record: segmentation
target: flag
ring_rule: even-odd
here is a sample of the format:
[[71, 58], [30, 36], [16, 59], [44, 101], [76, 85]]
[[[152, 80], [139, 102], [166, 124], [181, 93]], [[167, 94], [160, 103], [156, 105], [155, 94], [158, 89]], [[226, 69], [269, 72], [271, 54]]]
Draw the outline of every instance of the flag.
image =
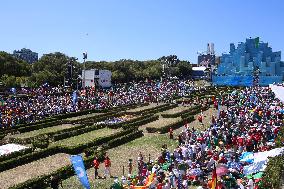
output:
[[76, 173], [81, 183], [86, 189], [90, 189], [90, 186], [87, 175], [83, 161], [82, 156], [80, 155], [71, 155], [70, 158], [71, 162], [73, 166], [74, 170]]
[[178, 181], [178, 189], [182, 189], [183, 187], [182, 188], [182, 183], [181, 174], [179, 174]]
[[72, 101], [73, 105], [75, 105], [77, 101], [78, 97], [77, 96], [77, 92], [75, 90], [72, 95]]
[[145, 186], [149, 187], [152, 183], [154, 179], [155, 173], [151, 173], [153, 174], [149, 175], [147, 179], [146, 178]]
[[220, 112], [220, 104], [218, 102], [218, 110], [217, 117], [219, 120]]
[[212, 184], [211, 189], [216, 189], [217, 185], [217, 176], [215, 164], [213, 164], [214, 168], [213, 166], [212, 177]]
[[259, 37], [255, 38], [255, 47], [258, 48], [259, 46]]

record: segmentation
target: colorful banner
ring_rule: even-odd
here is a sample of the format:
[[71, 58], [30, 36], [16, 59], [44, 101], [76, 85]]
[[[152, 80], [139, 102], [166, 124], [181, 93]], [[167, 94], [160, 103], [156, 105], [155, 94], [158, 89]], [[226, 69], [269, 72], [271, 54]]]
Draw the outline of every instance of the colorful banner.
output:
[[90, 186], [87, 175], [83, 161], [83, 159], [81, 155], [72, 155], [70, 156], [71, 162], [72, 164], [77, 176], [78, 176], [79, 179], [81, 183], [86, 189], [90, 189]]

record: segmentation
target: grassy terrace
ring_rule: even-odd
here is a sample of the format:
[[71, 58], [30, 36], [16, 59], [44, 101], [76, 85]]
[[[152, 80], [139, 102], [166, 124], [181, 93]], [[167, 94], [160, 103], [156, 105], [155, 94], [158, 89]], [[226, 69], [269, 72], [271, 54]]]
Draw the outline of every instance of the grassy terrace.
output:
[[46, 174], [48, 174], [59, 169], [63, 167], [63, 166], [70, 165], [69, 154], [59, 153], [33, 162], [4, 171], [0, 173], [0, 188], [3, 189], [7, 189], [13, 186], [14, 185], [25, 182], [27, 180]]
[[104, 129], [100, 129], [96, 130], [86, 133], [76, 136], [65, 139], [52, 143], [51, 146], [75, 146], [79, 144], [82, 144], [90, 142], [98, 138], [104, 137], [118, 132], [122, 130], [120, 129], [116, 129], [102, 128]]
[[146, 106], [139, 107], [125, 111], [128, 112], [137, 112], [149, 109], [150, 109], [158, 106], [154, 103], [153, 103], [151, 104], [150, 104]]
[[162, 112], [164, 114], [172, 114], [179, 113], [185, 110], [187, 110], [191, 107], [178, 106], [178, 107], [172, 109]]
[[170, 124], [175, 123], [182, 120], [180, 117], [176, 118], [164, 118], [160, 117], [159, 120], [157, 120], [155, 121], [142, 126], [141, 128], [152, 127], [156, 128], [163, 127]]
[[[167, 134], [151, 134], [134, 140], [130, 142], [115, 148], [108, 150], [107, 153], [112, 161], [111, 171], [114, 176], [119, 176], [121, 179], [122, 171], [122, 167], [125, 166], [125, 173], [127, 176], [128, 170], [127, 166], [129, 159], [133, 159], [134, 162], [133, 171], [137, 173], [137, 167], [136, 163], [139, 152], [141, 151], [144, 156], [145, 161], [148, 161], [149, 155], [151, 153], [151, 159], [155, 159], [159, 155], [161, 151], [161, 146], [166, 143], [168, 147], [171, 151], [179, 144], [176, 140], [170, 140]], [[93, 167], [87, 170], [87, 172], [91, 187], [103, 189], [108, 188], [112, 185], [114, 179], [100, 179], [94, 180], [94, 169]], [[62, 185], [63, 183], [63, 188], [78, 189], [84, 189], [80, 183], [76, 175], [69, 178], [70, 179], [63, 180]], [[104, 164], [100, 164], [99, 175], [102, 176], [103, 172]]]
[[46, 134], [54, 132], [63, 130], [78, 126], [80, 125], [76, 124], [78, 125], [68, 124], [61, 124], [63, 125], [59, 125], [51, 127], [41, 129], [28, 132], [20, 134], [14, 135], [13, 134], [13, 138], [18, 138], [23, 139], [38, 136], [36, 135]]
[[104, 113], [91, 113], [93, 114], [89, 114], [78, 116], [65, 119], [67, 121], [72, 121], [86, 118], [95, 116], [99, 116], [103, 114], [106, 114]]

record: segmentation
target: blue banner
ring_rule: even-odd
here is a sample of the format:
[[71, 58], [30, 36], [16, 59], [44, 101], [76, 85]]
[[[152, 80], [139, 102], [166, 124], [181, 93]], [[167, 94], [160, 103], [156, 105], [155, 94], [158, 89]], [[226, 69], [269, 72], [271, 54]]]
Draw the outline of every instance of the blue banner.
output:
[[77, 96], [77, 92], [75, 90], [72, 95], [72, 99], [73, 105], [75, 105], [77, 101], [78, 97]]
[[81, 183], [86, 189], [90, 189], [90, 186], [87, 175], [84, 165], [82, 156], [80, 155], [72, 155], [70, 156], [71, 162], [73, 165], [74, 170], [79, 179]]

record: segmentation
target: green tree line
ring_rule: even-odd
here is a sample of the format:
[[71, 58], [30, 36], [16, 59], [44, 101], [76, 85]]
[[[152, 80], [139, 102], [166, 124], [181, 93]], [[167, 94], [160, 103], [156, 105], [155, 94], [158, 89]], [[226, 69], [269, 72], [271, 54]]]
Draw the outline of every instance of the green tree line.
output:
[[[3, 85], [7, 87], [18, 87], [22, 86], [33, 87], [37, 87], [46, 82], [53, 86], [62, 85], [66, 79], [71, 77], [70, 81], [74, 84], [76, 83], [83, 67], [82, 63], [78, 62], [76, 58], [68, 56], [62, 53], [58, 52], [43, 55], [37, 62], [31, 64], [14, 57], [10, 54], [5, 52], [0, 52], [0, 79]], [[179, 61], [175, 55], [171, 55], [166, 57], [162, 57], [157, 60], [151, 60], [143, 61], [123, 59], [121, 60], [111, 62], [103, 61], [86, 61], [86, 69], [106, 69], [112, 71], [112, 81], [116, 83], [121, 82], [138, 81], [148, 79], [157, 79], [163, 76], [163, 72], [168, 76], [176, 76], [180, 78], [186, 78], [190, 76], [191, 70], [191, 66], [189, 62], [185, 61]], [[162, 63], [166, 65], [162, 69]]]

